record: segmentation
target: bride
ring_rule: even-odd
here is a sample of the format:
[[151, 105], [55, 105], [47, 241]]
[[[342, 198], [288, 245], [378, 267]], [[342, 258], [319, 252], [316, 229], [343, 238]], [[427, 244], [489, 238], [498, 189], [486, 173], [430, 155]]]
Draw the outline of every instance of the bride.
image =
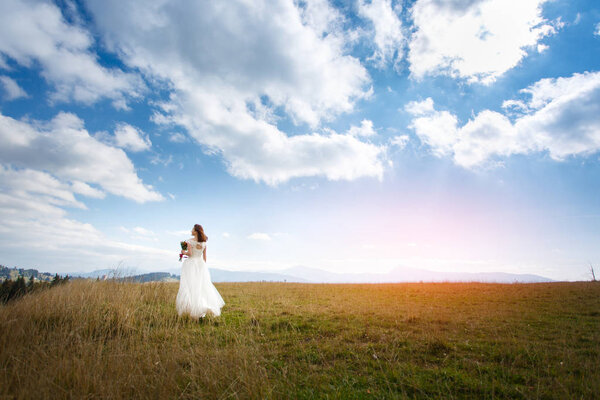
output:
[[212, 282], [209, 271], [206, 264], [206, 244], [207, 238], [201, 225], [195, 224], [192, 230], [193, 238], [186, 241], [188, 250], [181, 252], [189, 257], [184, 260], [182, 266], [179, 289], [176, 299], [176, 308], [179, 316], [187, 312], [192, 318], [203, 318], [209, 310], [215, 316], [219, 316], [225, 303], [221, 296]]

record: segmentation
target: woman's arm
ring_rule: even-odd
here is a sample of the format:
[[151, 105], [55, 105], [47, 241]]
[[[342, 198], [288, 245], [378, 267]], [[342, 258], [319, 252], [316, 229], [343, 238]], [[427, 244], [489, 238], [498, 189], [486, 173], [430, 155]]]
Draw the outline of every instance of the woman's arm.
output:
[[204, 261], [206, 262], [207, 258], [206, 257], [206, 247], [204, 247], [203, 254]]

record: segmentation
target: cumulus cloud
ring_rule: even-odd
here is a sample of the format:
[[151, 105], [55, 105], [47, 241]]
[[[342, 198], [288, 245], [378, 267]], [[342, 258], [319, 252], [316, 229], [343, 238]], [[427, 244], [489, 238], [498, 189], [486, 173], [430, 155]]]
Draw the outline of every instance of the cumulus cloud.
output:
[[11, 192], [13, 196], [22, 198], [24, 200], [35, 195], [47, 205], [75, 207], [75, 208], [86, 209], [86, 206], [75, 198], [73, 189], [69, 184], [62, 182], [45, 172], [28, 169], [16, 169], [9, 166], [0, 165], [0, 186], [5, 193]]
[[422, 101], [414, 101], [410, 102], [405, 106], [405, 110], [410, 113], [414, 115], [423, 115], [428, 114], [434, 111], [434, 103], [432, 98], [428, 98]]
[[248, 236], [248, 239], [264, 241], [269, 241], [271, 240], [271, 236], [266, 233], [265, 233], [255, 232], [257, 233], [253, 233]]
[[361, 121], [361, 125], [359, 126], [351, 126], [351, 128], [346, 132], [350, 135], [355, 136], [367, 136], [365, 137], [377, 135], [374, 129], [373, 128], [373, 122], [369, 120], [365, 119]]
[[20, 121], [0, 114], [0, 162], [23, 168], [45, 171], [60, 179], [73, 182], [73, 189], [82, 194], [91, 194], [96, 197], [101, 197], [98, 189], [91, 187], [87, 184], [97, 185], [105, 191], [141, 203], [163, 199], [162, 195], [146, 184], [137, 176], [133, 163], [122, 150], [105, 144], [92, 137], [84, 128], [83, 121], [73, 114], [60, 113], [47, 123]]
[[399, 149], [400, 150], [404, 149], [408, 143], [410, 139], [408, 135], [398, 135], [400, 136], [395, 136], [390, 139], [390, 145], [395, 147]]
[[524, 101], [512, 99], [508, 99], [510, 100], [505, 100], [502, 104], [502, 108], [508, 111], [509, 112], [527, 112], [529, 109], [527, 105], [526, 105]]
[[554, 33], [561, 25], [560, 21], [550, 22], [542, 17], [542, 6], [549, 0], [478, 0], [462, 1], [419, 0], [412, 6], [411, 13], [415, 31], [410, 40], [408, 57], [412, 77], [420, 79], [427, 75], [447, 75], [485, 84], [489, 84], [509, 69], [513, 68], [533, 49], [544, 51], [546, 46], [537, 47], [543, 38]]
[[115, 140], [115, 144], [119, 147], [135, 152], [149, 150], [151, 147], [151, 142], [147, 135], [137, 128], [125, 123], [119, 123], [116, 128], [114, 134]]
[[[234, 176], [274, 184], [296, 177], [321, 175], [329, 179], [353, 179], [365, 176], [382, 177], [382, 148], [347, 135], [315, 133], [318, 126], [342, 113], [352, 111], [356, 102], [371, 95], [370, 78], [358, 59], [347, 54], [347, 34], [342, 28], [344, 18], [324, 1], [294, 2], [290, 0], [270, 2], [162, 2], [132, 1], [125, 4], [117, 0], [105, 1], [89, 0], [88, 6], [107, 47], [117, 53], [127, 65], [140, 70], [149, 77], [167, 82], [173, 90], [169, 99], [161, 104], [153, 119], [156, 123], [183, 126], [191, 137], [208, 153], [222, 156], [229, 172]], [[290, 137], [278, 128], [274, 120], [280, 112], [291, 118], [293, 122], [311, 127], [307, 133]]]
[[105, 197], [105, 193], [97, 188], [92, 187], [84, 182], [78, 181], [73, 181], [71, 184], [71, 190], [75, 193], [83, 195], [87, 197], [96, 198], [100, 199]]
[[369, 59], [374, 61], [375, 65], [382, 69], [390, 62], [396, 64], [402, 57], [403, 53], [402, 49], [405, 39], [402, 30], [402, 24], [398, 16], [401, 12], [400, 3], [393, 9], [391, 0], [373, 0], [369, 3], [362, 0], [358, 2], [359, 15], [370, 21], [372, 27], [372, 40], [375, 47], [375, 51]]
[[38, 265], [44, 267], [50, 257], [63, 268], [81, 270], [83, 259], [86, 269], [114, 267], [119, 261], [130, 259], [135, 253], [135, 262], [142, 262], [154, 265], [158, 263], [167, 266], [172, 259], [172, 252], [147, 246], [142, 246], [111, 240], [90, 224], [68, 218], [66, 208], [86, 209], [86, 206], [73, 195], [82, 194], [88, 197], [102, 196], [96, 190], [81, 182], [69, 183], [57, 178], [46, 172], [10, 166], [0, 165], [0, 247], [5, 260], [16, 259], [23, 265]]
[[598, 23], [595, 27], [594, 33], [596, 36], [600, 36], [600, 23]]
[[10, 101], [19, 98], [28, 97], [27, 93], [20, 87], [16, 81], [11, 78], [7, 76], [0, 76], [0, 82], [4, 87], [5, 94], [5, 98]]
[[5, 259], [17, 259], [21, 265], [30, 265], [45, 268], [50, 257], [66, 271], [81, 270], [83, 261], [87, 270], [115, 267], [119, 262], [126, 261], [151, 265], [161, 265], [166, 267], [171, 263], [173, 251], [147, 246], [116, 241], [107, 237], [90, 224], [81, 222], [67, 217], [63, 209], [44, 202], [38, 196], [24, 198], [3, 191], [0, 195], [0, 217], [3, 222], [0, 228], [0, 245]]
[[405, 110], [415, 116], [410, 125], [421, 141], [429, 146], [436, 155], [443, 156], [451, 153], [456, 140], [456, 129], [458, 121], [456, 116], [447, 111], [435, 111], [432, 98], [428, 98], [423, 101], [414, 101], [407, 104]]
[[103, 98], [111, 99], [116, 108], [127, 108], [127, 99], [139, 97], [145, 88], [143, 82], [137, 75], [124, 72], [116, 68], [106, 68], [100, 65], [92, 49], [94, 42], [92, 35], [84, 29], [66, 22], [57, 6], [49, 2], [30, 0], [3, 0], [0, 4], [0, 56], [4, 59], [10, 59], [23, 67], [41, 66], [41, 74], [55, 89], [51, 99], [58, 101], [74, 100], [87, 104], [93, 103]]
[[83, 261], [87, 269], [112, 267], [135, 254], [135, 262], [168, 265], [172, 252], [146, 246], [134, 245], [110, 239], [90, 224], [67, 217], [67, 209], [88, 209], [79, 196], [91, 198], [104, 198], [107, 192], [133, 199], [139, 202], [158, 200], [162, 197], [143, 183], [136, 175], [132, 164], [123, 151], [97, 141], [83, 127], [83, 122], [74, 115], [62, 113], [49, 122], [29, 121], [18, 121], [0, 114], [0, 221], [0, 247], [6, 260], [14, 259], [26, 265], [44, 265], [50, 256], [61, 268], [80, 269]]
[[563, 160], [570, 156], [589, 155], [600, 151], [600, 72], [588, 72], [567, 77], [543, 79], [520, 91], [528, 98], [515, 101], [521, 111], [520, 115], [513, 120], [501, 113], [489, 110], [483, 110], [461, 127], [457, 117], [449, 112], [435, 110], [431, 98], [421, 102], [413, 102], [406, 105], [406, 110], [414, 115], [411, 126], [421, 141], [431, 147], [433, 153], [439, 156], [452, 156], [456, 164], [469, 168], [482, 165], [496, 157], [505, 157], [515, 154], [525, 154], [533, 152], [547, 152], [553, 160]]

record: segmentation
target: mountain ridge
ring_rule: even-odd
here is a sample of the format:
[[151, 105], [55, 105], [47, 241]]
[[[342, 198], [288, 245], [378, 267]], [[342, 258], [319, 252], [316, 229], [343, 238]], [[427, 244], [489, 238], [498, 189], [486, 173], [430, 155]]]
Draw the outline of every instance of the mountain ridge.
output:
[[[420, 282], [472, 282], [495, 283], [524, 283], [553, 282], [553, 279], [533, 274], [521, 274], [502, 272], [473, 272], [437, 271], [404, 267], [397, 267], [386, 273], [339, 273], [306, 266], [295, 266], [279, 270], [258, 270], [246, 271], [209, 268], [213, 282], [236, 282], [269, 281], [317, 283], [397, 283]], [[180, 269], [171, 269], [167, 271], [138, 271], [134, 273], [118, 275], [123, 276], [136, 277], [144, 281], [150, 274], [171, 274], [160, 280], [169, 281], [178, 280], [180, 275]], [[105, 269], [84, 273], [73, 273], [68, 275], [92, 278], [115, 275], [115, 270]]]
[[539, 275], [531, 274], [521, 274], [502, 272], [469, 272], [447, 271], [436, 271], [424, 269], [419, 269], [402, 266], [397, 267], [386, 273], [341, 273], [321, 270], [316, 268], [301, 266], [296, 266], [282, 270], [284, 273], [299, 277], [306, 277], [309, 275], [313, 277], [313, 281], [323, 281], [327, 283], [384, 283], [407, 282], [473, 282], [496, 283], [510, 283], [517, 282], [524, 283], [553, 282], [554, 280]]

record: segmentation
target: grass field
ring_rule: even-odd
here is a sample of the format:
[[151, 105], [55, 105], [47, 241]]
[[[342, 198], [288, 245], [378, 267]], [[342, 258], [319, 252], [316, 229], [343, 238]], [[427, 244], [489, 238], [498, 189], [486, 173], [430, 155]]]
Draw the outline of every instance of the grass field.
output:
[[135, 284], [110, 281], [73, 281], [0, 307], [0, 398], [204, 398], [289, 398], [300, 399], [325, 398], [480, 398], [585, 399], [600, 398], [600, 284], [582, 283], [517, 284], [511, 285], [469, 283], [391, 284], [216, 283], [226, 303], [221, 316], [200, 322], [178, 317], [174, 306], [178, 283]]

